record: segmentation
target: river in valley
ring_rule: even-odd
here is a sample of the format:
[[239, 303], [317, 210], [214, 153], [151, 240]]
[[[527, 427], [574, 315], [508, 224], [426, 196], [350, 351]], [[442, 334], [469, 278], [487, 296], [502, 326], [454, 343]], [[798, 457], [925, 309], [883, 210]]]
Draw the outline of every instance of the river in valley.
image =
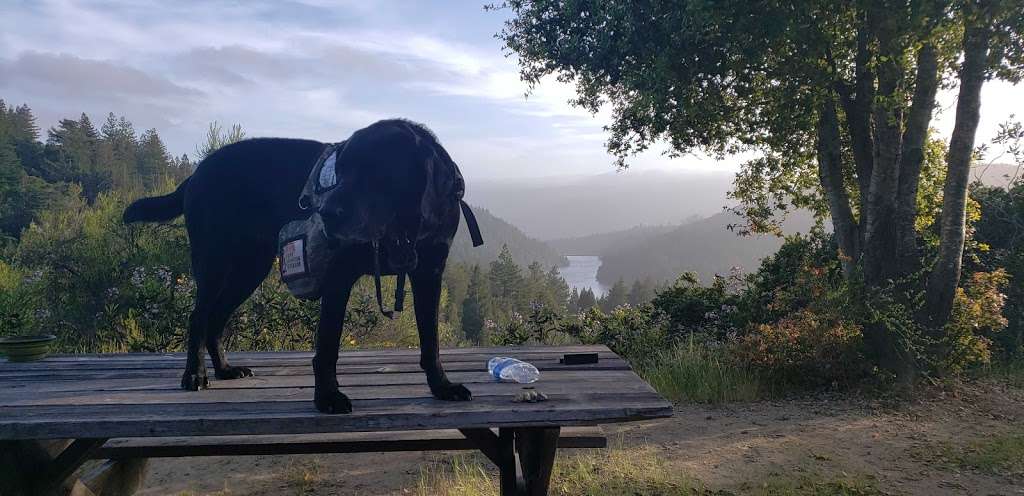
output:
[[575, 288], [581, 290], [588, 288], [592, 290], [596, 297], [601, 298], [609, 289], [597, 281], [597, 272], [601, 265], [600, 257], [596, 256], [582, 255], [572, 255], [567, 256], [570, 265], [558, 269], [559, 273], [568, 284], [570, 288]]

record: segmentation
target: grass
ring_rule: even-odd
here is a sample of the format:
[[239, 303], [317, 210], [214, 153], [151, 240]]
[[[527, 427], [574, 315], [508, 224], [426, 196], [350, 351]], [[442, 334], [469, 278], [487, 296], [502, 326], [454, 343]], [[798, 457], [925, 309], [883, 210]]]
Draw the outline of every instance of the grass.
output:
[[938, 450], [933, 451], [932, 461], [993, 475], [1024, 475], [1024, 429], [1018, 429], [1011, 432], [995, 435], [991, 435], [983, 439], [964, 444], [943, 443]]
[[702, 403], [750, 402], [765, 398], [766, 389], [760, 379], [752, 372], [737, 366], [729, 361], [724, 352], [692, 341], [688, 343], [679, 344], [667, 350], [661, 351], [645, 364], [638, 368], [639, 374], [660, 393], [667, 398], [676, 402], [684, 401]]
[[985, 376], [992, 377], [1016, 387], [1024, 388], [1024, 359], [1019, 359], [1015, 360], [998, 362], [992, 365], [985, 370]]
[[323, 466], [320, 460], [315, 458], [310, 460], [291, 460], [285, 467], [281, 475], [281, 477], [289, 487], [295, 490], [296, 494], [308, 492], [313, 490], [323, 477]]
[[[554, 496], [586, 495], [595, 496], [618, 496], [626, 494], [633, 496], [691, 496], [695, 494], [706, 494], [700, 482], [669, 468], [652, 448], [625, 448], [578, 454], [557, 458], [553, 473], [550, 494]], [[421, 471], [417, 489], [417, 495], [460, 496], [489, 496], [498, 494], [497, 477], [493, 469], [478, 456], [457, 456], [453, 458], [436, 462]]]
[[841, 478], [831, 478], [819, 475], [801, 475], [796, 477], [774, 474], [757, 486], [746, 484], [740, 493], [759, 496], [881, 496], [889, 494], [881, 490], [873, 478], [866, 476], [845, 476]]
[[[843, 474], [840, 478], [815, 474], [788, 476], [773, 474], [763, 481], [741, 484], [736, 492], [708, 489], [698, 480], [681, 473], [669, 466], [656, 450], [646, 447], [608, 449], [600, 452], [587, 451], [556, 459], [550, 491], [551, 496], [736, 496], [882, 496], [890, 494], [879, 489], [875, 478]], [[482, 457], [475, 455], [458, 455], [453, 457], [440, 459], [422, 469], [416, 490], [418, 496], [498, 496], [497, 473]]]

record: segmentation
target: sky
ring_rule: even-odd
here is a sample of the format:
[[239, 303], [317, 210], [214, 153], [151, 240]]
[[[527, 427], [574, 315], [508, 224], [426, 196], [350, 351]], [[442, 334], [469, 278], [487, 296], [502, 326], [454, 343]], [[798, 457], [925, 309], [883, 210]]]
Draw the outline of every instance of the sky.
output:
[[[552, 80], [543, 82], [525, 97], [528, 87], [519, 80], [516, 59], [503, 51], [500, 40], [494, 39], [508, 13], [483, 10], [484, 0], [417, 1], [389, 0], [135, 1], [3, 0], [0, 4], [0, 98], [12, 104], [29, 103], [44, 130], [62, 119], [87, 113], [98, 127], [110, 112], [127, 117], [139, 131], [155, 127], [173, 154], [192, 153], [210, 122], [241, 124], [248, 136], [278, 136], [340, 141], [357, 129], [385, 117], [404, 117], [427, 124], [440, 138], [468, 178], [506, 179], [606, 173], [616, 170], [603, 145], [609, 112], [590, 114], [567, 103], [574, 94], [572, 86]], [[979, 140], [986, 140], [1011, 113], [1024, 117], [1024, 88], [990, 82], [984, 93]], [[698, 156], [664, 158], [661, 146], [631, 160], [631, 170], [733, 171], [742, 157], [730, 157], [720, 161]], [[939, 97], [943, 110], [933, 123], [946, 137], [951, 129], [956, 94], [948, 91]]]

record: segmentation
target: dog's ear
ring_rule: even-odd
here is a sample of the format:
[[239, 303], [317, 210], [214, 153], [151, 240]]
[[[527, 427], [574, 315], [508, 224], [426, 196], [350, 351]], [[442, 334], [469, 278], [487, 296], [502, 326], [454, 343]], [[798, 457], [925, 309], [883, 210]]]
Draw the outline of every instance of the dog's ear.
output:
[[442, 223], [452, 215], [458, 207], [458, 201], [463, 197], [465, 189], [464, 179], [457, 167], [443, 147], [433, 139], [422, 139], [420, 147], [426, 174], [426, 182], [421, 203], [421, 210], [424, 221], [434, 224]]

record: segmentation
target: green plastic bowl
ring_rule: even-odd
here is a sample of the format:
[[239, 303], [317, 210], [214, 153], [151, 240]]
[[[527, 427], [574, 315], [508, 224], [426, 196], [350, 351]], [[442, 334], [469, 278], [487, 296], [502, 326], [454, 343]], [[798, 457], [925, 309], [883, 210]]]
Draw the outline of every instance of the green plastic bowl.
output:
[[12, 362], [25, 362], [39, 360], [45, 357], [50, 352], [50, 343], [56, 339], [56, 336], [47, 334], [48, 335], [15, 336], [0, 338], [0, 353], [6, 355], [8, 360]]

